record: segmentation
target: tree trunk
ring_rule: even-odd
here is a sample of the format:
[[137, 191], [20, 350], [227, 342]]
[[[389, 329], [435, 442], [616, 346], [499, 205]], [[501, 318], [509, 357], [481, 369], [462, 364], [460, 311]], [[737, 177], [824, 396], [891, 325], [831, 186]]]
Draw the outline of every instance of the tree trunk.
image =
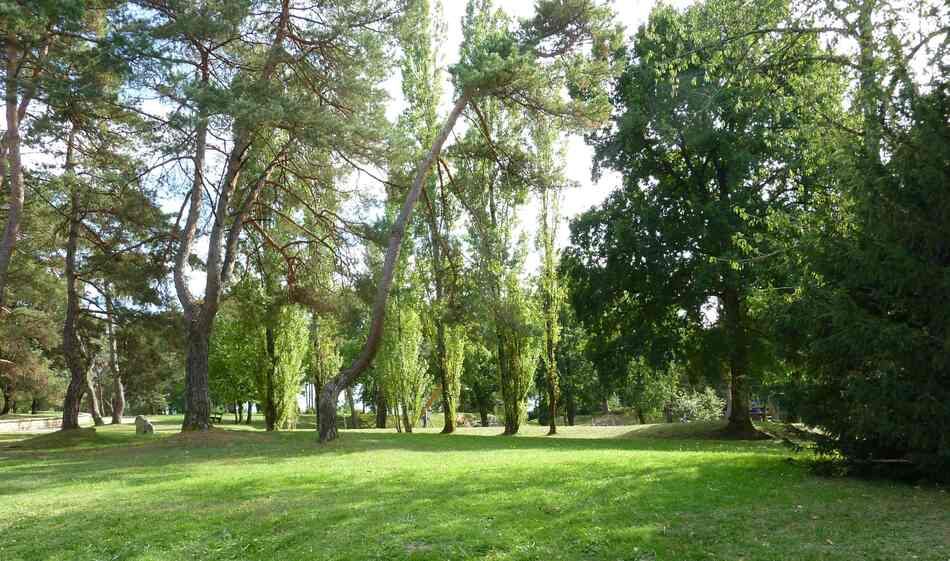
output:
[[602, 414], [606, 415], [610, 413], [609, 406], [609, 397], [605, 395], [602, 399], [601, 404], [601, 410]]
[[91, 377], [87, 372], [85, 376], [86, 390], [87, 398], [89, 402], [89, 407], [95, 426], [104, 426], [105, 422], [102, 415], [101, 404]]
[[124, 393], [124, 385], [120, 376], [117, 372], [113, 380], [114, 386], [113, 386], [112, 409], [112, 424], [121, 424], [126, 404], [126, 401]]
[[[446, 373], [446, 357], [445, 336], [444, 319], [439, 317], [436, 331], [437, 341], [436, 349], [437, 353], [437, 366], [438, 382], [442, 388], [442, 400], [443, 408], [444, 424], [441, 434], [450, 434], [455, 432], [456, 424], [455, 413], [457, 409], [457, 403], [458, 397], [450, 395], [450, 390]], [[440, 287], [437, 291], [441, 291]]]
[[731, 412], [726, 430], [730, 434], [742, 437], [753, 437], [758, 434], [752, 423], [750, 415], [750, 399], [748, 381], [748, 363], [747, 338], [745, 333], [743, 304], [737, 288], [727, 287], [723, 294], [723, 313], [727, 328], [731, 336], [730, 371]]
[[505, 419], [505, 427], [504, 434], [511, 436], [517, 434], [520, 428], [520, 416], [516, 408], [509, 407], [506, 402], [505, 408], [506, 412]]
[[18, 103], [19, 97], [17, 76], [21, 74], [19, 66], [21, 62], [17, 46], [18, 40], [12, 26], [8, 31], [7, 42], [5, 84], [5, 110], [6, 132], [3, 138], [3, 149], [0, 155], [0, 184], [7, 180], [9, 192], [6, 198], [7, 218], [2, 239], [0, 239], [0, 307], [4, 304], [7, 277], [10, 263], [19, 232], [25, 198], [20, 147], [20, 119]]
[[391, 230], [383, 267], [373, 306], [372, 319], [368, 336], [361, 352], [351, 366], [343, 370], [326, 384], [320, 400], [320, 415], [319, 438], [322, 443], [335, 439], [338, 435], [335, 423], [336, 405], [341, 389], [348, 386], [370, 365], [378, 350], [384, 327], [386, 305], [393, 280], [403, 238], [413, 210], [420, 196], [424, 180], [437, 160], [447, 138], [462, 112], [472, 97], [472, 92], [465, 91], [460, 96], [435, 139], [426, 158], [418, 166], [410, 189]]
[[391, 412], [394, 422], [397, 433], [402, 433], [402, 423], [400, 411], [398, 406], [395, 406]]
[[318, 430], [321, 442], [325, 442], [336, 439], [338, 435], [336, 423], [336, 411], [339, 398], [340, 389], [335, 386], [335, 378], [326, 383], [320, 393], [318, 403]]
[[360, 418], [355, 406], [355, 402], [352, 387], [347, 387], [345, 391], [345, 395], [350, 412], [350, 428], [356, 429], [360, 428]]
[[243, 403], [239, 401], [234, 403], [235, 424], [240, 424], [243, 418]]
[[387, 409], [388, 405], [385, 397], [385, 393], [382, 389], [380, 384], [376, 384], [376, 401], [375, 405], [376, 411], [376, 429], [383, 429], [387, 428]]
[[276, 410], [274, 380], [277, 360], [275, 335], [272, 327], [269, 326], [265, 329], [267, 353], [269, 358], [269, 366], [265, 376], [264, 414], [265, 420], [265, 431], [276, 431], [276, 418], [277, 414]]
[[253, 402], [249, 401], [247, 403], [246, 425], [250, 425], [252, 424], [252, 420]]
[[5, 385], [2, 392], [4, 401], [2, 409], [0, 409], [0, 416], [9, 414], [13, 404], [12, 389]]
[[65, 395], [63, 409], [63, 413], [61, 429], [63, 430], [80, 429], [79, 418], [81, 400], [85, 389], [85, 385], [81, 377], [71, 376]]
[[209, 430], [212, 426], [210, 420], [211, 405], [208, 384], [208, 372], [209, 342], [211, 334], [210, 326], [202, 321], [193, 322], [189, 326], [187, 340], [185, 399], [185, 414], [182, 426], [182, 431], [200, 431]]
[[479, 402], [479, 411], [481, 426], [484, 427], [488, 427], [490, 422], [489, 417], [489, 408], [483, 402]]
[[574, 427], [576, 418], [576, 402], [575, 398], [573, 394], [569, 394], [567, 398], [566, 410], [567, 424]]
[[112, 424], [121, 424], [126, 402], [124, 391], [124, 387], [119, 369], [117, 345], [115, 330], [115, 315], [113, 300], [109, 288], [107, 287], [104, 294], [107, 308], [107, 335], [109, 347], [109, 364], [113, 379], [112, 412]]
[[70, 194], [68, 216], [68, 228], [65, 265], [66, 301], [65, 319], [63, 326], [63, 355], [70, 374], [70, 381], [64, 401], [62, 429], [66, 430], [79, 428], [78, 418], [83, 393], [88, 393], [93, 417], [96, 425], [100, 426], [104, 424], [98, 408], [98, 399], [90, 379], [78, 331], [78, 324], [80, 313], [80, 297], [77, 285], [77, 255], [79, 242], [80, 214], [81, 203], [79, 189], [74, 176], [74, 158], [76, 127], [72, 125], [67, 141], [66, 160], [64, 168], [64, 176], [68, 184]]
[[402, 420], [404, 428], [406, 433], [412, 433], [413, 426], [410, 423], [410, 421], [408, 413], [408, 409], [404, 406], [400, 409], [402, 409]]

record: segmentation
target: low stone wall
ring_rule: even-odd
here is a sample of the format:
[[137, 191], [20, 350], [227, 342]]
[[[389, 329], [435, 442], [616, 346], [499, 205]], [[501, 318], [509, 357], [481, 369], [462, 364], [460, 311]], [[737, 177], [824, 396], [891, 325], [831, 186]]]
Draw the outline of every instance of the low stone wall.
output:
[[[21, 432], [33, 432], [59, 429], [62, 424], [62, 417], [27, 417], [8, 419], [0, 419], [0, 433]], [[79, 420], [81, 426], [88, 426], [93, 424], [91, 415], [87, 413], [80, 413]]]

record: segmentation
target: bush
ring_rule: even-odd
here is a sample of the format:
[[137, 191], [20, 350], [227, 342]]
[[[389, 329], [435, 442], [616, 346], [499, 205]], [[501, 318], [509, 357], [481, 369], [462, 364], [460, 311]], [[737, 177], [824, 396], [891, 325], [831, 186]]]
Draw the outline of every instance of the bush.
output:
[[696, 391], [689, 389], [680, 389], [675, 392], [671, 405], [672, 413], [675, 420], [696, 421], [716, 420], [722, 417], [726, 402], [710, 387], [706, 387], [701, 391]]

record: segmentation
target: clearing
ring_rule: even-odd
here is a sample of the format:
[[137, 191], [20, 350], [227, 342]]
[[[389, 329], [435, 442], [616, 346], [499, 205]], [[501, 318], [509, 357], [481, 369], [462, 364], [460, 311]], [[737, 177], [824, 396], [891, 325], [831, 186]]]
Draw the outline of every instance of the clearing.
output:
[[273, 433], [227, 424], [207, 435], [176, 435], [180, 418], [154, 418], [159, 433], [137, 437], [128, 425], [35, 436], [0, 436], [0, 482], [7, 513], [0, 521], [0, 561], [89, 560], [179, 561], [184, 560], [526, 559], [562, 560], [839, 560], [950, 560], [950, 495], [939, 487], [816, 477], [802, 464], [809, 454], [794, 454], [777, 442], [729, 442], [701, 438], [695, 427], [562, 427], [559, 438], [542, 437], [545, 428], [527, 425], [525, 437], [499, 437], [500, 428], [464, 429], [449, 437], [427, 432], [401, 436], [390, 431], [344, 431], [338, 443], [319, 446], [312, 430]]

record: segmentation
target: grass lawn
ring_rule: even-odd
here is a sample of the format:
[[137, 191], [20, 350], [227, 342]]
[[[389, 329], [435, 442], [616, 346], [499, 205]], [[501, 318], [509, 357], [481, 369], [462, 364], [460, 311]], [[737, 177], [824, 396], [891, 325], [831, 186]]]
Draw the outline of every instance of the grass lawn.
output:
[[526, 437], [499, 437], [500, 428], [464, 429], [452, 437], [430, 433], [399, 435], [386, 431], [346, 431], [339, 442], [320, 447], [311, 431], [266, 434], [254, 428], [229, 425], [205, 435], [176, 435], [178, 418], [156, 418], [158, 435], [138, 437], [128, 425], [29, 438], [0, 437], [0, 485], [5, 513], [0, 519], [0, 561], [85, 560], [213, 560], [500, 559], [707, 560], [950, 560], [950, 493], [936, 487], [815, 477], [781, 445], [773, 442], [728, 442], [695, 438], [690, 424], [681, 430], [622, 427], [565, 427], [561, 438], [543, 438], [544, 427], [528, 426]]

